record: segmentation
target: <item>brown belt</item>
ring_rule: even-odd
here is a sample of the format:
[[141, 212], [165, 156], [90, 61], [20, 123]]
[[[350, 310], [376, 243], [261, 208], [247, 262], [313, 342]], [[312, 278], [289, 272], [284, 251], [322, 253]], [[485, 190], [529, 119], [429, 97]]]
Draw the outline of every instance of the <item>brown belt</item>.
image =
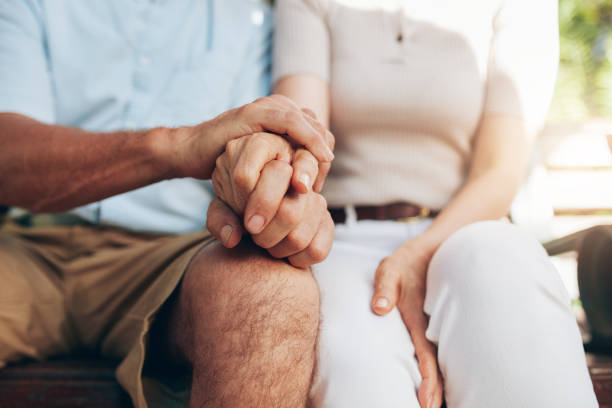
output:
[[[436, 216], [439, 212], [426, 207], [424, 207], [413, 204], [400, 202], [386, 205], [376, 206], [356, 206], [355, 209], [357, 220], [392, 220], [400, 222], [410, 222]], [[328, 208], [331, 216], [335, 223], [343, 223], [346, 219], [346, 213], [344, 208]]]

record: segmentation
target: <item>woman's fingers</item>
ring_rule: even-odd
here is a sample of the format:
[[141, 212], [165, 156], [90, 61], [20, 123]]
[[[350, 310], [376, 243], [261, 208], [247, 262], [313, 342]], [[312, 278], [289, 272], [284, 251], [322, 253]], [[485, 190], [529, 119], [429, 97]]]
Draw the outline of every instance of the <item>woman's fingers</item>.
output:
[[257, 234], [253, 234], [253, 240], [259, 246], [265, 249], [271, 248], [275, 246], [279, 243], [304, 220], [308, 221], [308, 215], [305, 215], [310, 194], [298, 194], [291, 190], [282, 200], [273, 218], [261, 232]]
[[286, 258], [297, 254], [306, 249], [312, 242], [321, 224], [320, 217], [309, 219], [306, 222], [302, 222], [283, 239], [278, 244], [273, 247], [268, 249], [269, 254], [274, 257], [279, 259]]
[[293, 152], [290, 144], [283, 138], [276, 135], [265, 133], [257, 133], [245, 139], [236, 139], [228, 142], [226, 149], [234, 159], [231, 171], [233, 185], [238, 189], [244, 197], [248, 197], [255, 187], [262, 171], [265, 165], [272, 160], [280, 160], [289, 162]]
[[215, 237], [227, 248], [235, 247], [240, 241], [244, 231], [242, 229], [239, 217], [223, 202], [218, 198], [213, 199], [208, 208], [206, 226], [209, 232]]
[[303, 194], [307, 193], [312, 190], [314, 181], [317, 179], [318, 174], [319, 164], [315, 157], [306, 149], [301, 148], [296, 151], [292, 165], [294, 170], [292, 180], [292, 185], [296, 192]]
[[332, 246], [334, 228], [334, 224], [329, 215], [326, 216], [321, 223], [319, 229], [311, 242], [305, 250], [293, 255], [288, 258], [289, 262], [294, 266], [300, 268], [306, 268], [312, 265], [322, 262], [328, 255], [331, 250]]
[[371, 309], [378, 315], [384, 315], [391, 311], [398, 301], [399, 291], [401, 280], [400, 269], [393, 267], [391, 258], [388, 257], [382, 260], [377, 269], [375, 277], [375, 287], [373, 296], [371, 302]]
[[249, 196], [244, 213], [244, 220], [245, 226], [249, 233], [254, 234], [258, 234], [263, 231], [274, 218], [284, 197], [288, 191], [293, 169], [290, 164], [279, 160], [273, 160], [265, 164], [255, 188]]
[[425, 336], [428, 323], [427, 316], [423, 313], [422, 303], [409, 294], [403, 298], [398, 307], [404, 322], [409, 332], [414, 345], [420, 373], [422, 378], [422, 382], [418, 392], [418, 397], [421, 407], [430, 407], [439, 408], [443, 400], [443, 386], [441, 376], [438, 368], [436, 347]]
[[[321, 254], [317, 253], [322, 249], [329, 250], [328, 246], [324, 245], [320, 245], [332, 240], [334, 227], [329, 213], [326, 208], [326, 202], [322, 196], [312, 194], [306, 206], [304, 216], [302, 220], [293, 230], [289, 232], [285, 238], [276, 245], [267, 251], [275, 258], [288, 258], [299, 254], [305, 251], [308, 253], [303, 256], [295, 257], [296, 261], [304, 258], [311, 258], [315, 260], [319, 258], [317, 255], [327, 256], [327, 253]], [[309, 262], [310, 265], [317, 262]], [[317, 237], [318, 234], [323, 236]]]

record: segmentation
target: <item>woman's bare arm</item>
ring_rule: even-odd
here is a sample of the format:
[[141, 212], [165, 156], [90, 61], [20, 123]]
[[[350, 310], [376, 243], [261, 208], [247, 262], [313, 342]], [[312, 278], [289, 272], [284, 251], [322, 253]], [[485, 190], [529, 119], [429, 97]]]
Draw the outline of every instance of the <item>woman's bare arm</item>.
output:
[[312, 110], [315, 114], [318, 120], [327, 128], [329, 128], [330, 114], [330, 91], [329, 84], [322, 79], [313, 75], [303, 74], [296, 74], [280, 78], [276, 83], [274, 87], [275, 92], [286, 96], [293, 100], [298, 106]]
[[486, 114], [483, 118], [474, 142], [474, 148], [467, 181], [451, 201], [435, 219], [427, 231], [416, 239], [420, 246], [430, 257], [447, 237], [460, 228], [476, 221], [498, 219], [507, 215], [511, 204], [521, 184], [530, 152], [530, 139], [522, 119], [506, 115]]

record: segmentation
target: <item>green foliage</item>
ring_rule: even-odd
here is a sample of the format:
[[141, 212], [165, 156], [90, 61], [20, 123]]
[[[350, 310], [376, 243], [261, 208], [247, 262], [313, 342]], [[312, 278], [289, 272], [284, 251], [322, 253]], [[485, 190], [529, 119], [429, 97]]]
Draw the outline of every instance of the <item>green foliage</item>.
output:
[[559, 0], [560, 42], [560, 71], [550, 115], [550, 121], [582, 120], [594, 116], [612, 116], [612, 0]]

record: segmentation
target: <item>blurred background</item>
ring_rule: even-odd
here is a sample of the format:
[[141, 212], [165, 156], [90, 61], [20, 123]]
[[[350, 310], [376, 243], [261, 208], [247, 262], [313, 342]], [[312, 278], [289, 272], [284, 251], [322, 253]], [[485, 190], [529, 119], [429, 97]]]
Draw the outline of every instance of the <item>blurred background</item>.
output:
[[612, 48], [612, 0], [560, 0], [559, 9], [561, 46], [559, 79], [549, 118], [550, 122], [586, 121], [594, 117], [612, 117]]
[[[612, 224], [612, 0], [559, 0], [560, 46], [560, 64], [557, 84], [547, 123], [537, 142], [528, 178], [512, 209], [513, 220], [519, 225], [530, 230], [543, 243], [599, 224]], [[576, 275], [576, 252], [569, 252], [552, 258], [574, 302], [574, 308], [580, 320], [582, 312]]]
[[528, 180], [513, 207], [512, 215], [515, 222], [529, 229], [543, 242], [597, 224], [612, 223], [612, 0], [559, 0], [560, 44], [560, 64], [557, 84], [547, 123], [537, 143]]

